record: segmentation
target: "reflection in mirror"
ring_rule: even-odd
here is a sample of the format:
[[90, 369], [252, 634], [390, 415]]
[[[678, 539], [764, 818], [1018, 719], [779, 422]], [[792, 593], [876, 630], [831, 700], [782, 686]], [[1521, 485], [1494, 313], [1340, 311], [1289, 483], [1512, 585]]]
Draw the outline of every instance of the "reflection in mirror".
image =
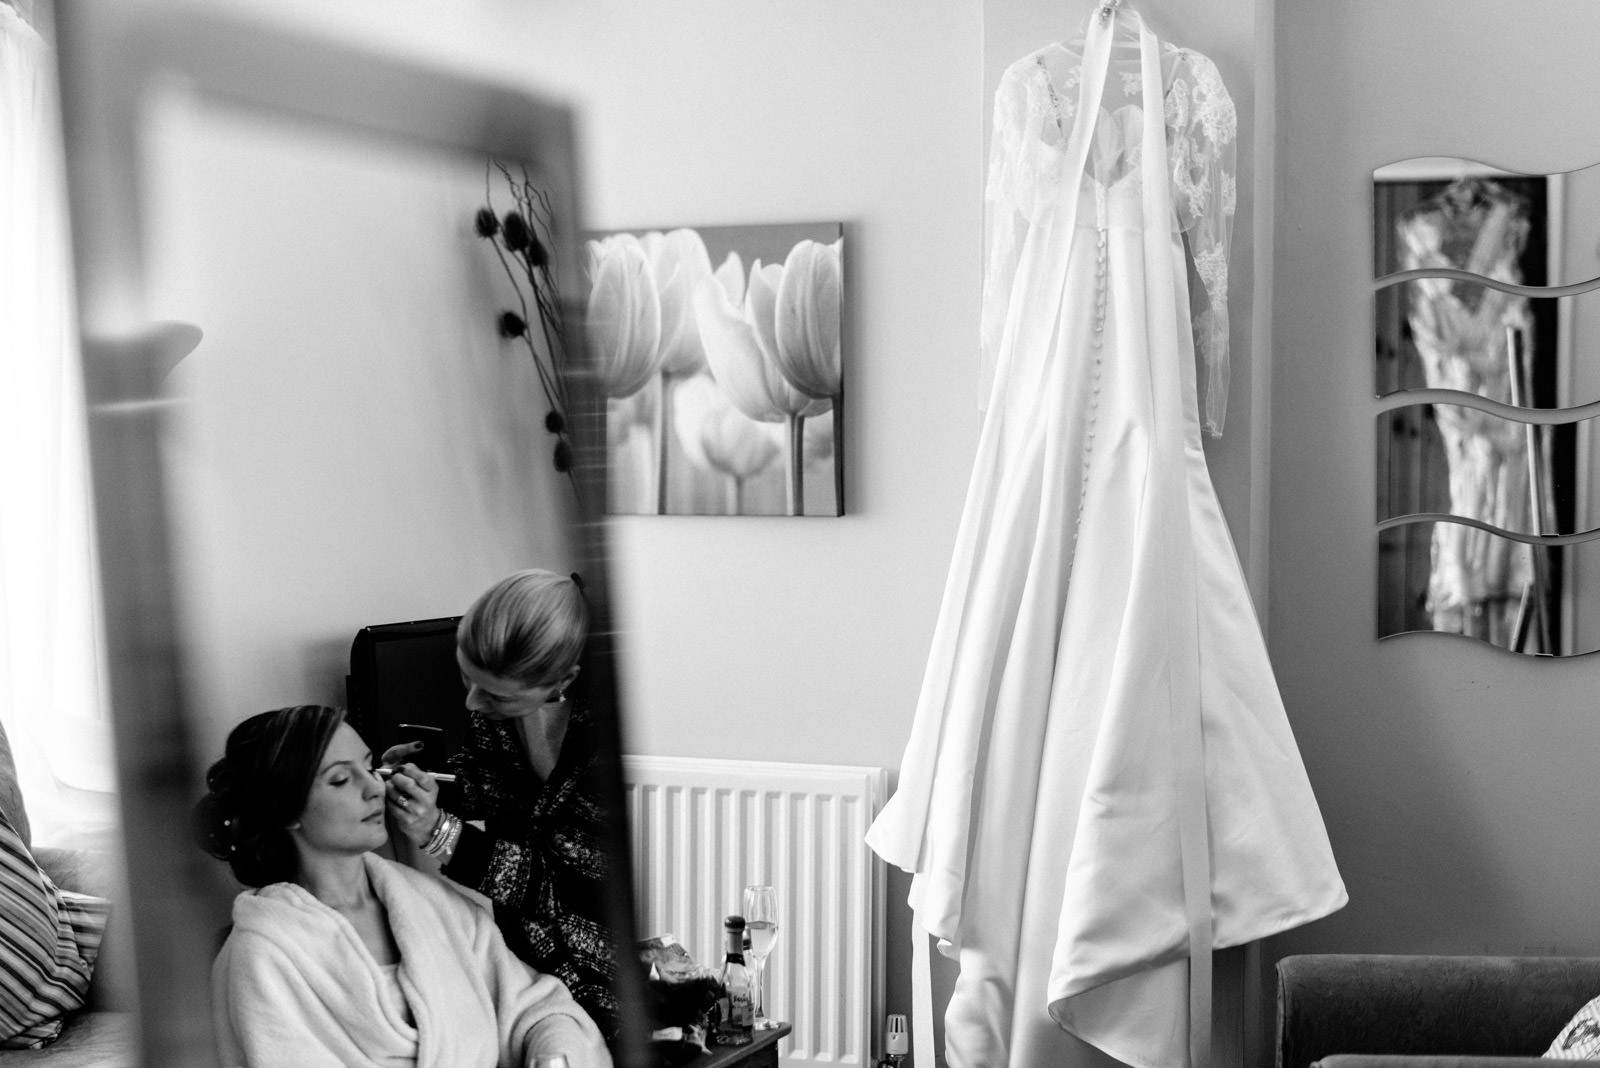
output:
[[148, 145], [151, 301], [159, 316], [198, 323], [206, 339], [169, 377], [170, 393], [185, 402], [166, 452], [179, 551], [180, 601], [202, 717], [197, 736], [204, 752], [219, 752], [227, 726], [249, 710], [306, 699], [341, 705], [350, 643], [361, 626], [456, 615], [489, 583], [522, 566], [575, 571], [576, 501], [571, 483], [549, 460], [538, 376], [527, 354], [501, 342], [493, 327], [507, 281], [470, 225], [485, 192], [485, 161], [375, 139], [364, 142], [293, 120], [277, 120], [211, 101], [171, 94], [154, 110]]
[[[583, 666], [609, 778], [614, 880], [601, 897], [623, 945], [631, 931], [602, 529], [584, 502], [599, 499], [600, 416], [581, 362], [568, 385], [578, 456], [572, 476], [553, 467], [544, 394], [527, 350], [496, 332], [510, 284], [474, 224], [493, 179], [487, 156], [526, 166], [558, 207], [554, 273], [567, 300], [576, 293], [575, 194], [566, 111], [531, 97], [322, 42], [303, 40], [210, 14], [68, 4], [66, 75], [77, 106], [74, 206], [83, 210], [85, 369], [98, 404], [91, 420], [109, 619], [138, 957], [145, 1064], [214, 1064], [207, 974], [238, 885], [189, 839], [189, 812], [230, 728], [255, 712], [300, 703], [343, 705], [352, 638], [367, 625], [458, 615], [493, 581], [524, 566], [583, 572], [594, 626]], [[204, 340], [175, 367], [132, 366], [125, 347], [95, 340], [156, 317], [198, 325]], [[636, 1063], [641, 1048], [626, 1036], [621, 1063]], [[229, 60], [249, 53], [248, 71]]]
[[[1380, 522], [1411, 516], [1450, 515], [1465, 523], [1414, 523], [1393, 528], [1383, 535], [1381, 635], [1428, 629], [1469, 635], [1518, 651], [1552, 654], [1576, 651], [1571, 605], [1582, 602], [1568, 551], [1534, 548], [1499, 535], [1581, 536], [1600, 525], [1588, 512], [1593, 413], [1569, 411], [1600, 400], [1600, 361], [1586, 358], [1600, 305], [1600, 261], [1590, 239], [1567, 239], [1600, 231], [1600, 167], [1554, 175], [1519, 174], [1459, 158], [1426, 158], [1395, 163], [1374, 172], [1375, 388], [1380, 397], [1407, 391], [1450, 390], [1489, 402], [1480, 407], [1436, 397], [1380, 413], [1377, 423], [1377, 509]], [[1514, 418], [1517, 409], [1569, 412], [1530, 422]]]
[[[1585, 598], [1576, 595], [1600, 573], [1600, 540], [1533, 543], [1496, 534], [1471, 525], [1443, 520], [1423, 520], [1385, 525], [1379, 532], [1378, 637], [1428, 631], [1472, 637], [1503, 649], [1531, 655], [1573, 655], [1600, 651], [1600, 610], [1592, 589]], [[1450, 567], [1432, 567], [1430, 559], [1441, 554], [1452, 562]]]
[[1579, 481], [1578, 444], [1582, 443], [1583, 473], [1594, 469], [1594, 418], [1563, 424], [1545, 425], [1521, 421], [1470, 406], [1441, 403], [1418, 403], [1381, 412], [1377, 418], [1378, 520], [1428, 513], [1442, 513], [1481, 521], [1506, 532], [1537, 535], [1585, 533], [1600, 527], [1589, 506], [1589, 495]]
[[[490, 189], [503, 195], [504, 177], [484, 159], [281, 120], [175, 90], [154, 102], [146, 142], [151, 302], [158, 315], [202, 323], [207, 340], [170, 375], [169, 394], [183, 403], [167, 450], [184, 646], [194, 652], [192, 675], [200, 751], [221, 756], [225, 733], [248, 714], [297, 703], [344, 706], [350, 644], [361, 627], [462, 614], [475, 597], [504, 575], [533, 565], [565, 576], [580, 569], [575, 483], [551, 459], [539, 371], [523, 344], [505, 344], [495, 326], [501, 308], [515, 304], [500, 262], [472, 224]], [[357, 721], [376, 759], [399, 725]], [[584, 1006], [610, 1033], [615, 1000], [586, 990]], [[426, 710], [428, 719], [465, 724], [467, 712], [457, 707]], [[415, 760], [433, 772], [454, 771], [423, 753]], [[406, 857], [398, 826], [391, 823], [390, 846]], [[550, 971], [569, 963], [545, 952], [539, 960]], [[446, 683], [457, 675], [453, 658], [442, 666]], [[533, 185], [549, 185], [534, 162]]]
[[1397, 271], [1423, 267], [1456, 268], [1527, 286], [1570, 286], [1600, 277], [1592, 235], [1600, 231], [1600, 164], [1577, 170], [1550, 174], [1522, 173], [1463, 158], [1427, 157], [1399, 161], [1376, 169], [1373, 176], [1375, 279]]
[[[1565, 273], [1559, 215], [1565, 176], [1516, 175], [1463, 160], [1412, 160], [1377, 170], [1374, 176], [1374, 277], [1380, 280], [1376, 295], [1376, 377], [1378, 395], [1419, 387], [1460, 389], [1506, 403], [1545, 407], [1564, 403], [1560, 354], [1556, 303], [1461, 278], [1433, 278], [1387, 286], [1381, 280], [1395, 272], [1447, 269], [1515, 286], [1557, 286]], [[1511, 343], [1526, 362], [1521, 374], [1513, 374]]]
[[1559, 297], [1510, 294], [1481, 283], [1445, 278], [1419, 278], [1378, 289], [1374, 294], [1376, 333], [1376, 393], [1382, 397], [1404, 389], [1449, 388], [1519, 407], [1548, 409], [1600, 402], [1600, 369], [1583, 366], [1590, 348], [1581, 333], [1600, 323], [1600, 292], [1577, 293]]

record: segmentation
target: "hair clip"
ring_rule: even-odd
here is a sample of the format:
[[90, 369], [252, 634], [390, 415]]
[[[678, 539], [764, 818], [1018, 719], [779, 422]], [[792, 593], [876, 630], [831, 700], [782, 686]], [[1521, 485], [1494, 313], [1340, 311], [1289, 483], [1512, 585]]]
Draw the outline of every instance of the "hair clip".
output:
[[1122, 0], [1101, 0], [1099, 11], [1099, 17], [1104, 21], [1108, 20], [1112, 14], [1114, 10], [1121, 6]]
[[580, 592], [585, 589], [585, 582], [579, 573], [575, 571], [570, 574], [571, 581], [579, 588]]

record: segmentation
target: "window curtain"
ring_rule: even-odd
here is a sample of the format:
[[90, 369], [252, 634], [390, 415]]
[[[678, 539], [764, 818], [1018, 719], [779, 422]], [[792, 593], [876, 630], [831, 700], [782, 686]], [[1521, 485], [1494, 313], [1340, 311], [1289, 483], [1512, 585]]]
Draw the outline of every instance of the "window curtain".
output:
[[18, 8], [0, 1], [0, 721], [10, 739], [36, 845], [109, 846], [114, 840], [116, 814], [108, 695], [105, 683], [89, 478], [85, 410], [76, 339], [63, 162], [52, 48]]

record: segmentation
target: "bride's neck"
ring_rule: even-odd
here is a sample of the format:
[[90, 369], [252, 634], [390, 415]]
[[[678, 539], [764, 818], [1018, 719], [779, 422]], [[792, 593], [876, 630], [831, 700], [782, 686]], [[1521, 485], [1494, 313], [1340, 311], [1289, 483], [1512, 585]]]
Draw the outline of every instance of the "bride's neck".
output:
[[362, 855], [302, 856], [297, 882], [321, 902], [338, 911], [348, 911], [362, 908], [374, 898]]

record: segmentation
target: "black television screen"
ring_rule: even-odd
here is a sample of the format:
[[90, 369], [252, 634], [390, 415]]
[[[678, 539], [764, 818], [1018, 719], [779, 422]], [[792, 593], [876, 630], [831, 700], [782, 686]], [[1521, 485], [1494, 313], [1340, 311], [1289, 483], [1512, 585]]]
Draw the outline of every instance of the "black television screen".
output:
[[426, 747], [413, 761], [430, 771], [446, 771], [445, 761], [462, 743], [466, 727], [465, 690], [455, 657], [455, 631], [459, 616], [370, 626], [361, 629], [353, 640], [347, 690], [350, 720], [377, 757], [395, 743], [422, 740]]

